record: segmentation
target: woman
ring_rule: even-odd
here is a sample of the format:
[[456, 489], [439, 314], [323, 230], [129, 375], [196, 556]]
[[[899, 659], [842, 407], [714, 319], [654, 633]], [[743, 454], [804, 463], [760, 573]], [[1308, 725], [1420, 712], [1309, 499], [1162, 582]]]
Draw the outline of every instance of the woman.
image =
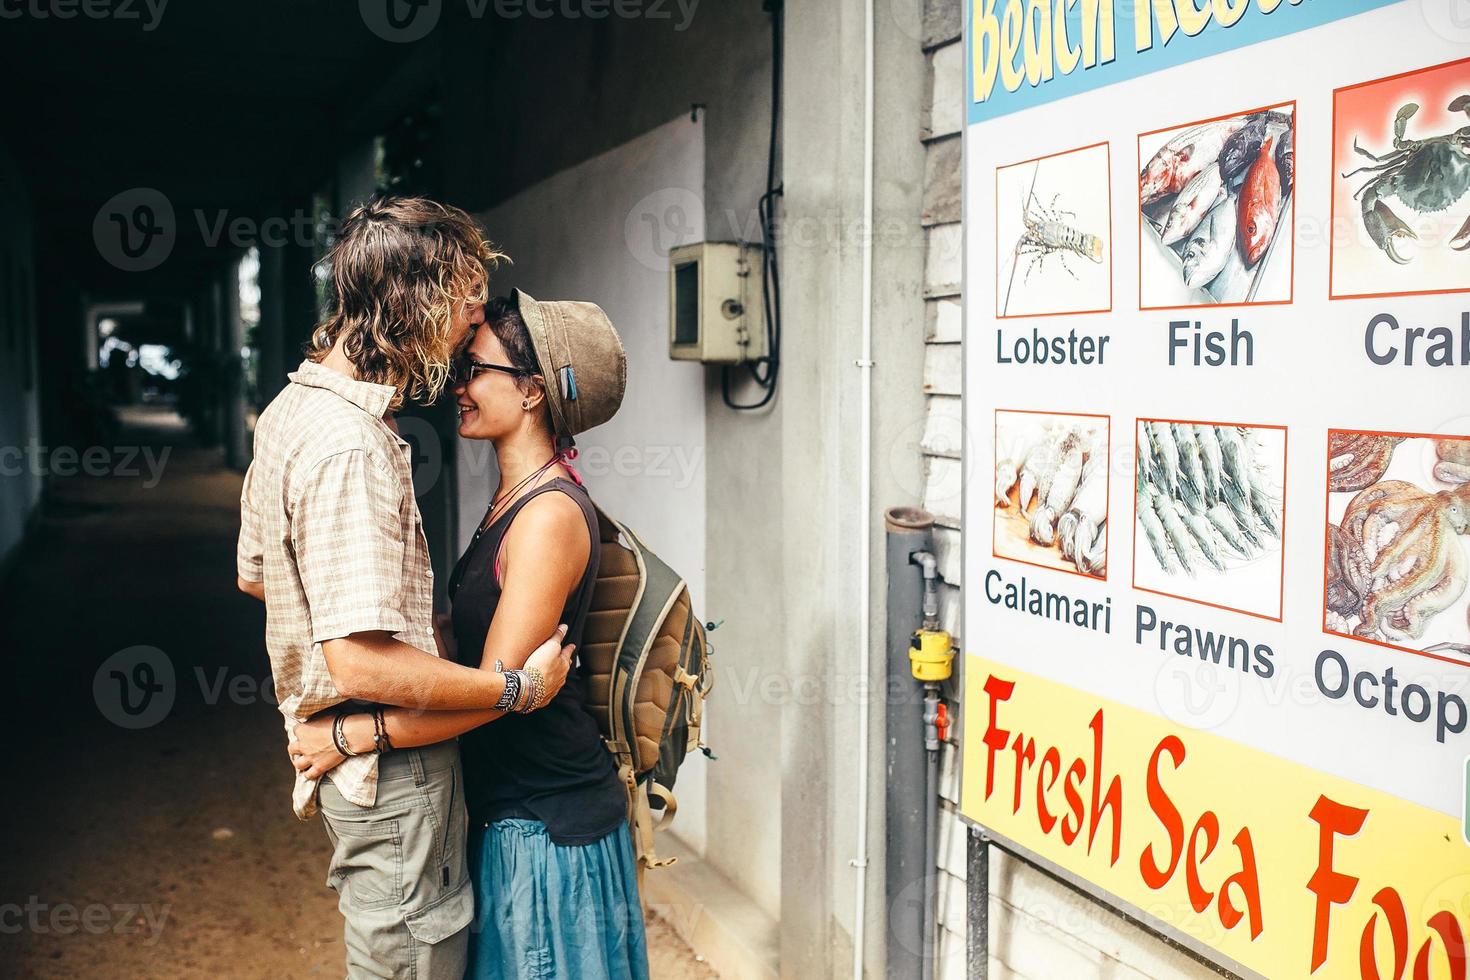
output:
[[[477, 924], [471, 940], [469, 976], [489, 978], [647, 978], [646, 946], [626, 815], [627, 795], [591, 715], [584, 709], [584, 681], [576, 670], [547, 707], [525, 715], [516, 710], [536, 701], [534, 691], [508, 692], [503, 711], [416, 711], [400, 708], [346, 717], [340, 728], [350, 752], [371, 751], [380, 725], [391, 747], [421, 746], [460, 736], [470, 822], [470, 867], [477, 895]], [[449, 582], [457, 660], [487, 669], [517, 668], [559, 624], [568, 624], [567, 643], [578, 644], [589, 607], [601, 545], [592, 501], [568, 465], [572, 435], [609, 419], [621, 402], [625, 377], [624, 349], [601, 308], [585, 303], [540, 303], [517, 290], [485, 305], [485, 321], [455, 369], [460, 436], [493, 442], [501, 477], [487, 513]], [[299, 725], [291, 751], [300, 768], [334, 764], [332, 718]]]

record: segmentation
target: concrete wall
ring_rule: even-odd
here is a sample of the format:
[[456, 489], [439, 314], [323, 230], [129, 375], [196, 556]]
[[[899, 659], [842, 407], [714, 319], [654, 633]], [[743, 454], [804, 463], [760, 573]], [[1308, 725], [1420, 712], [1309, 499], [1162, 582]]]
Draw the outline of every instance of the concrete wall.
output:
[[42, 494], [41, 468], [32, 465], [33, 455], [26, 452], [28, 445], [41, 442], [37, 372], [36, 262], [31, 198], [22, 176], [9, 155], [0, 146], [0, 200], [4, 201], [6, 220], [0, 227], [0, 455], [0, 549], [0, 571], [7, 567], [35, 513]]
[[[618, 329], [627, 352], [627, 389], [622, 407], [613, 420], [577, 436], [577, 467], [597, 503], [631, 527], [688, 581], [697, 610], [709, 607], [705, 584], [706, 462], [704, 372], [700, 365], [668, 359], [667, 247], [703, 237], [703, 214], [696, 210], [678, 241], [661, 241], [662, 255], [647, 236], [645, 217], [663, 218], [671, 203], [702, 194], [705, 158], [703, 125], [683, 116], [537, 184], [478, 216], [495, 241], [514, 260], [492, 278], [492, 292], [503, 295], [514, 285], [539, 299], [578, 299], [599, 303]], [[482, 518], [498, 477], [489, 443], [458, 442], [458, 545], [466, 546]], [[678, 836], [702, 853], [706, 842], [705, 759], [695, 755], [681, 771], [678, 788]]]
[[[680, 778], [681, 810], [671, 832], [765, 922], [781, 913], [782, 783], [779, 766], [787, 702], [762, 694], [762, 682], [789, 679], [791, 638], [786, 629], [788, 587], [782, 540], [790, 495], [783, 486], [785, 392], [770, 409], [735, 413], [721, 403], [718, 369], [668, 361], [664, 344], [666, 279], [655, 254], [677, 236], [696, 235], [714, 240], [758, 239], [757, 200], [764, 191], [770, 104], [770, 22], [758, 0], [701, 4], [684, 31], [678, 19], [508, 20], [494, 31], [447, 31], [441, 94], [446, 131], [453, 133], [456, 150], [445, 159], [445, 197], [484, 214], [490, 236], [517, 260], [493, 282], [497, 292], [519, 283], [543, 299], [588, 296], [604, 304], [630, 344], [630, 402], [607, 432], [582, 441], [704, 451], [693, 482], [675, 495], [662, 477], [646, 480], [647, 499], [626, 501], [626, 516], [685, 574], [704, 584], [696, 593], [704, 618], [726, 622], [712, 637], [718, 673], [705, 735], [719, 761], [690, 760]], [[643, 193], [627, 197], [629, 183], [585, 182], [601, 160], [626, 159], [648, 135], [689, 120], [695, 104], [703, 143], [703, 177], [692, 188], [677, 180], [645, 182], [663, 170], [660, 159], [648, 160], [647, 175], [630, 174]], [[461, 528], [472, 527], [483, 511], [485, 466], [463, 467], [476, 490], [462, 483]], [[661, 377], [669, 380], [678, 411], [635, 403]], [[528, 202], [543, 199], [549, 179], [559, 193], [555, 208], [539, 205], [525, 221]], [[640, 485], [614, 476], [599, 493], [633, 492]], [[680, 519], [659, 516], [659, 505], [671, 502]]]

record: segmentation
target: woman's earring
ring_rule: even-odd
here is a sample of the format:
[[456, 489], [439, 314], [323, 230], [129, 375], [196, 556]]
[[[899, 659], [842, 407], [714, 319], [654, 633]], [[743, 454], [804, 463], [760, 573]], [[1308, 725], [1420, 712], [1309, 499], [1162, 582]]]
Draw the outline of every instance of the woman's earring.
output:
[[522, 406], [523, 410], [528, 411], [530, 410], [531, 406], [529, 399], [523, 399]]

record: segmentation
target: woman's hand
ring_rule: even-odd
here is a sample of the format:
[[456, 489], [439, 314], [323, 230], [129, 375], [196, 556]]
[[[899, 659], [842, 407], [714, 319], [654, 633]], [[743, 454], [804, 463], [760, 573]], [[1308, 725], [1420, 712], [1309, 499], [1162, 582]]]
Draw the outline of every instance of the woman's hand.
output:
[[544, 696], [540, 703], [533, 707], [540, 708], [550, 703], [563, 686], [570, 669], [575, 645], [561, 645], [568, 630], [567, 624], [561, 624], [553, 635], [534, 650], [524, 664], [525, 669], [538, 669], [544, 682]]
[[292, 739], [288, 745], [288, 753], [295, 768], [306, 775], [308, 779], [317, 780], [341, 763], [346, 757], [339, 753], [334, 743], [332, 733], [334, 716], [326, 714], [295, 726]]

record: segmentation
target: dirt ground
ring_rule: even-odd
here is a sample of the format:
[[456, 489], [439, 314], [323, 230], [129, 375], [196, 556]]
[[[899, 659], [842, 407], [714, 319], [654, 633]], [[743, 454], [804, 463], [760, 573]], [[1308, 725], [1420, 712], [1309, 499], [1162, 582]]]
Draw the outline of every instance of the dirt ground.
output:
[[[289, 802], [291, 780], [279, 714], [261, 693], [269, 688], [261, 609], [233, 589], [233, 555], [240, 478], [219, 468], [216, 454], [173, 447], [157, 487], [147, 488], [148, 467], [138, 463], [139, 474], [57, 479], [41, 530], [0, 592], [0, 683], [9, 708], [0, 715], [0, 772], [7, 788], [0, 818], [0, 977], [273, 978], [342, 976], [343, 954], [335, 895], [323, 883], [329, 848], [320, 824], [295, 820]], [[130, 731], [109, 721], [92, 683], [100, 665], [117, 651], [139, 645], [155, 647], [173, 667], [170, 714], [150, 727]], [[660, 919], [649, 921], [652, 976], [675, 979], [716, 977]], [[158, 428], [124, 432], [119, 442], [150, 442], [156, 461], [164, 443], [183, 435]]]

